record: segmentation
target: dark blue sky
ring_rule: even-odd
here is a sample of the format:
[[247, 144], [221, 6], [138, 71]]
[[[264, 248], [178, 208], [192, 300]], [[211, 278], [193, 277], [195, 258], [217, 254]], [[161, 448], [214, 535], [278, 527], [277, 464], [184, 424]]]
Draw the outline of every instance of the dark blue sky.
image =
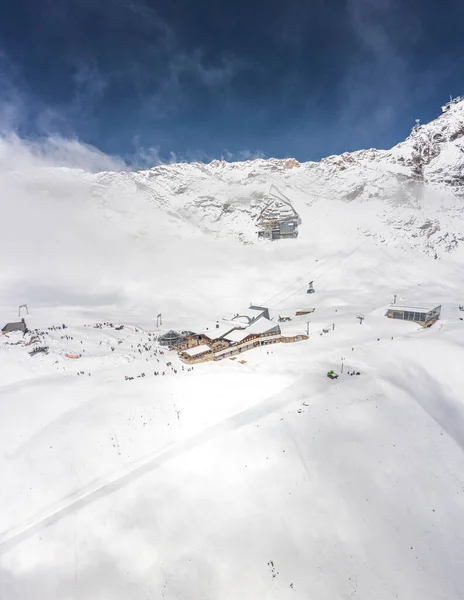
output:
[[426, 121], [435, 117], [450, 94], [464, 94], [464, 0], [455, 0], [265, 0], [235, 0], [227, 3], [220, 0], [39, 0], [18, 2], [2, 2], [0, 25], [0, 127], [13, 129], [26, 138], [54, 134], [78, 138], [108, 153], [121, 155], [140, 164], [171, 159], [207, 160], [220, 157], [241, 158], [258, 154], [307, 160], [364, 147], [388, 147], [406, 137], [416, 117]]

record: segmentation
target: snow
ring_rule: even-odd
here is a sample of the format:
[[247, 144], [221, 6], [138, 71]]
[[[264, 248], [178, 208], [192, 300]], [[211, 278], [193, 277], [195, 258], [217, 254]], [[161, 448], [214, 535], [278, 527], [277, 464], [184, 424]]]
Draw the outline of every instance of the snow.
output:
[[196, 347], [188, 349], [182, 352], [192, 357], [196, 356], [205, 352], [207, 352], [212, 351], [210, 347], [204, 344], [203, 344]]
[[402, 311], [419, 312], [426, 313], [435, 309], [439, 306], [435, 304], [424, 305], [423, 303], [421, 306], [411, 306], [395, 304], [391, 304], [389, 307], [389, 310], [397, 310]]
[[245, 316], [236, 316], [238, 317], [233, 317], [233, 322], [237, 323], [238, 326], [248, 326], [250, 323], [250, 319]]
[[[141, 173], [92, 172], [45, 167], [23, 149], [26, 159], [0, 171], [2, 213], [15, 222], [21, 216], [21, 229], [0, 231], [0, 321], [16, 321], [19, 303], [28, 302], [27, 326], [40, 331], [50, 354], [29, 357], [28, 337], [16, 332], [0, 338], [0, 597], [10, 600], [46, 600], [58, 598], [195, 600], [254, 599], [462, 600], [464, 548], [464, 404], [462, 399], [464, 348], [462, 312], [464, 215], [459, 184], [459, 133], [464, 110], [458, 105], [390, 151], [366, 150], [288, 169], [278, 159], [204, 165], [163, 165]], [[184, 366], [175, 352], [158, 347], [155, 337], [171, 329], [199, 331], [205, 322], [236, 312], [251, 302], [270, 308], [271, 318], [289, 314], [293, 321], [280, 324], [284, 336], [310, 333], [309, 341], [260, 347], [220, 361]], [[253, 218], [272, 184], [289, 198], [302, 219], [299, 239], [257, 244]], [[394, 297], [419, 307], [430, 298], [442, 305], [441, 319], [430, 328], [385, 317], [385, 308]], [[312, 279], [317, 292], [309, 298], [315, 313], [296, 318], [295, 311], [310, 302], [305, 290]], [[412, 176], [412, 156], [419, 156], [423, 177]], [[331, 368], [341, 375], [335, 382], [325, 376]], [[428, 163], [426, 148], [439, 153]], [[65, 353], [82, 354], [81, 359], [66, 359]]]
[[261, 317], [246, 328], [249, 334], [263, 334], [279, 326], [275, 323], [264, 317]]
[[[238, 316], [233, 317], [233, 320], [238, 320], [240, 319], [248, 323], [260, 317], [264, 312], [263, 308], [254, 307], [250, 307], [247, 309], [239, 312]], [[245, 317], [245, 320], [240, 318]]]
[[219, 339], [223, 337], [231, 331], [236, 325], [232, 324], [219, 323], [219, 324], [215, 323], [211, 323], [207, 328], [204, 328], [203, 333], [206, 336], [211, 340], [215, 340]]
[[246, 329], [237, 329], [232, 331], [225, 336], [224, 335], [224, 339], [233, 343], [239, 343], [248, 336], [250, 335], [250, 332]]

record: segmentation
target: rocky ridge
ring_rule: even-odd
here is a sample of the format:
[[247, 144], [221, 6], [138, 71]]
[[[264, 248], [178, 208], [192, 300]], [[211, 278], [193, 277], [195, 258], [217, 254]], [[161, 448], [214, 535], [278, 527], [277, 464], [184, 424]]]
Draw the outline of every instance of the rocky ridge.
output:
[[270, 187], [274, 186], [291, 201], [303, 220], [302, 235], [313, 235], [315, 226], [342, 226], [348, 213], [355, 222], [356, 228], [381, 241], [372, 227], [374, 217], [377, 225], [386, 226], [388, 231], [384, 243], [407, 243], [439, 258], [441, 253], [456, 250], [464, 240], [464, 100], [430, 123], [414, 126], [407, 139], [389, 150], [368, 149], [325, 158], [319, 162], [300, 163], [294, 159], [261, 159], [231, 163], [218, 159], [208, 164], [196, 163], [165, 164], [137, 172], [103, 172], [91, 177], [92, 192], [101, 214], [116, 212], [135, 217], [139, 203], [150, 205], [155, 212], [153, 218], [162, 213], [172, 223], [219, 237], [234, 236], [244, 243], [257, 243], [256, 219], [268, 200]]

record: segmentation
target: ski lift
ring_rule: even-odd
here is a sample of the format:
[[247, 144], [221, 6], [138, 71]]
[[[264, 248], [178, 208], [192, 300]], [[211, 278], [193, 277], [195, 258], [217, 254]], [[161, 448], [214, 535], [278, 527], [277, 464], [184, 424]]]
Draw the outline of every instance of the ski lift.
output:
[[315, 293], [315, 290], [313, 284], [315, 282], [311, 281], [308, 285], [307, 293], [310, 294]]

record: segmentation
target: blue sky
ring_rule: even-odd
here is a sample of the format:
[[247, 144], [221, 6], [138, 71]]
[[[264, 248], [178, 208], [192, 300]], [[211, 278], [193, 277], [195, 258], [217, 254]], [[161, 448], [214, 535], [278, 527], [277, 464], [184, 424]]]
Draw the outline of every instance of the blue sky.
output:
[[30, 140], [56, 135], [79, 140], [140, 167], [167, 160], [241, 159], [259, 155], [313, 160], [331, 154], [367, 147], [388, 147], [405, 138], [417, 117], [425, 122], [437, 116], [448, 95], [464, 94], [463, 0], [288, 0], [237, 0], [227, 3], [216, 0], [37, 0], [30, 2], [3, 3], [0, 24], [0, 127]]

